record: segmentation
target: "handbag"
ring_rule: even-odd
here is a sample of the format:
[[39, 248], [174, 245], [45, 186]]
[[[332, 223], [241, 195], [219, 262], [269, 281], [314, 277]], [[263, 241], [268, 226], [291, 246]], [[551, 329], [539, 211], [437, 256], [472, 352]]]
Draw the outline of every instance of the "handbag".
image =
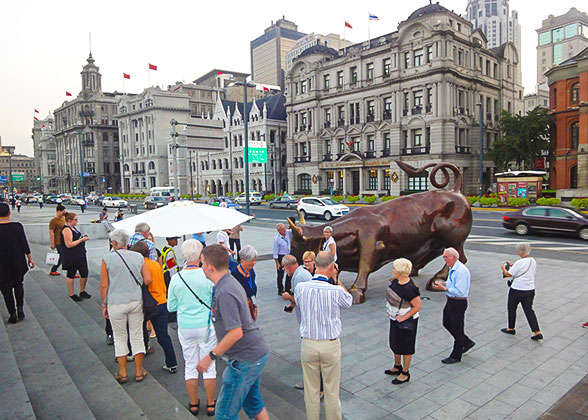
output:
[[49, 265], [53, 265], [51, 266], [57, 265], [57, 264], [59, 260], [59, 253], [56, 251], [52, 252], [48, 252], [46, 256], [46, 264]]
[[149, 320], [155, 317], [159, 312], [158, 306], [159, 304], [151, 294], [148, 288], [148, 286], [139, 282], [130, 268], [122, 256], [119, 252], [115, 250], [115, 252], [121, 259], [127, 268], [132, 277], [139, 287], [141, 287], [142, 296], [143, 304], [143, 311], [145, 320]]
[[531, 260], [527, 269], [525, 272], [519, 275], [511, 277], [508, 279], [507, 280], [507, 286], [510, 287], [512, 286], [513, 282], [516, 277], [520, 277], [527, 273], [529, 271], [530, 267], [532, 264], [533, 260]]
[[[417, 325], [417, 321], [418, 320], [413, 317], [411, 317], [406, 320], [401, 322], [396, 321], [398, 324], [398, 328], [401, 330], [408, 331], [412, 331], [416, 330]], [[404, 299], [401, 296], [401, 300], [398, 308], [400, 311], [402, 303]]]

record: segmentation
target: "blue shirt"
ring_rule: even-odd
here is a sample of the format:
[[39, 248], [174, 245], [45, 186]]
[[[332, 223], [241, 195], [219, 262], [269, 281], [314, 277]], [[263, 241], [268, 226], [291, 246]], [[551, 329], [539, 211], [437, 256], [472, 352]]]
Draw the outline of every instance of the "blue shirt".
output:
[[204, 243], [206, 242], [206, 236], [204, 232], [199, 235], [196, 233], [192, 234], [192, 238], [201, 242]]
[[446, 284], [447, 291], [446, 294], [449, 297], [454, 297], [467, 298], [469, 293], [470, 283], [470, 273], [468, 269], [464, 264], [457, 260], [456, 262], [450, 270]]
[[135, 244], [140, 241], [144, 241], [148, 246], [149, 250], [149, 259], [156, 261], [158, 261], [158, 257], [156, 249], [154, 243], [144, 237], [141, 232], [136, 232], [131, 236], [129, 240], [128, 245], [129, 248], [133, 246]]
[[285, 237], [281, 236], [278, 232], [274, 240], [273, 247], [273, 259], [278, 259], [280, 255], [286, 255], [290, 253], [290, 240], [292, 235], [292, 231], [290, 229], [286, 231]]

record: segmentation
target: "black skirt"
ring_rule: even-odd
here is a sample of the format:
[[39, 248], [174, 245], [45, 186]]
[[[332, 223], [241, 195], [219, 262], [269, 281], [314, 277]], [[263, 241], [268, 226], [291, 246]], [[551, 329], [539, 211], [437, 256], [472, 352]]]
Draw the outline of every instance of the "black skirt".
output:
[[418, 328], [418, 317], [416, 320], [417, 328], [411, 331], [407, 330], [403, 330], [398, 327], [398, 323], [394, 320], [390, 319], [389, 342], [390, 347], [393, 353], [399, 355], [413, 355], [415, 351], [416, 336]]

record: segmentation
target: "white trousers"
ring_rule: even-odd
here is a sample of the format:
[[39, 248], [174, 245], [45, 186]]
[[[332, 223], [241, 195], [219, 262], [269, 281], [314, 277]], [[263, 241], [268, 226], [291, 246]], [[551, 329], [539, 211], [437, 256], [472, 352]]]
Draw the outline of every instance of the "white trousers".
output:
[[[128, 339], [129, 333], [133, 355], [140, 353], [145, 353], [145, 349], [143, 337], [143, 307], [142, 300], [123, 304], [114, 304], [108, 305], [108, 314], [112, 325], [115, 351], [116, 357], [127, 356], [129, 352], [128, 345]], [[127, 322], [128, 324], [128, 333], [127, 330]]]
[[[186, 329], [178, 328], [178, 337], [182, 348], [185, 365], [185, 380], [192, 379], [198, 379], [199, 376], [196, 368], [199, 361], [217, 346], [217, 340], [214, 328], [211, 326], [202, 328]], [[216, 370], [215, 361], [212, 361], [207, 371], [203, 373], [203, 379], [212, 379], [216, 378]], [[210, 330], [209, 334], [208, 341], [205, 341], [207, 330]]]

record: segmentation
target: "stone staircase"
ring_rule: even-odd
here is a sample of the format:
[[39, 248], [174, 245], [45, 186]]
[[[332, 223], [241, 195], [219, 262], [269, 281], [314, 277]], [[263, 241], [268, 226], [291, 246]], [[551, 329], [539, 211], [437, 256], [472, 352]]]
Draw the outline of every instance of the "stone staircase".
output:
[[[120, 385], [112, 376], [117, 370], [113, 347], [105, 343], [104, 322], [101, 311], [97, 278], [89, 278], [87, 290], [93, 298], [77, 304], [67, 296], [63, 276], [49, 277], [44, 266], [28, 272], [25, 281], [25, 320], [14, 325], [5, 323], [8, 316], [5, 306], [0, 304], [0, 349], [0, 369], [2, 373], [0, 384], [0, 419], [193, 419], [186, 407], [188, 398], [183, 377], [183, 359], [175, 328], [169, 328], [178, 360], [178, 373], [173, 375], [162, 370], [164, 352], [155, 340], [150, 341], [156, 351], [143, 362], [149, 376], [141, 383], [136, 383], [132, 374], [127, 384]], [[262, 379], [262, 394], [271, 418], [294, 420], [305, 418], [303, 394], [280, 380], [281, 370], [272, 369], [269, 364]], [[33, 255], [36, 261], [42, 261], [45, 250], [33, 245]], [[221, 383], [221, 377], [225, 364], [217, 363], [217, 396]], [[98, 264], [90, 262], [90, 273], [99, 273]], [[206, 401], [202, 382], [199, 387], [200, 400]], [[198, 418], [207, 418], [204, 403]], [[134, 367], [131, 361], [128, 372], [133, 372]], [[240, 418], [247, 418], [242, 412]]]

